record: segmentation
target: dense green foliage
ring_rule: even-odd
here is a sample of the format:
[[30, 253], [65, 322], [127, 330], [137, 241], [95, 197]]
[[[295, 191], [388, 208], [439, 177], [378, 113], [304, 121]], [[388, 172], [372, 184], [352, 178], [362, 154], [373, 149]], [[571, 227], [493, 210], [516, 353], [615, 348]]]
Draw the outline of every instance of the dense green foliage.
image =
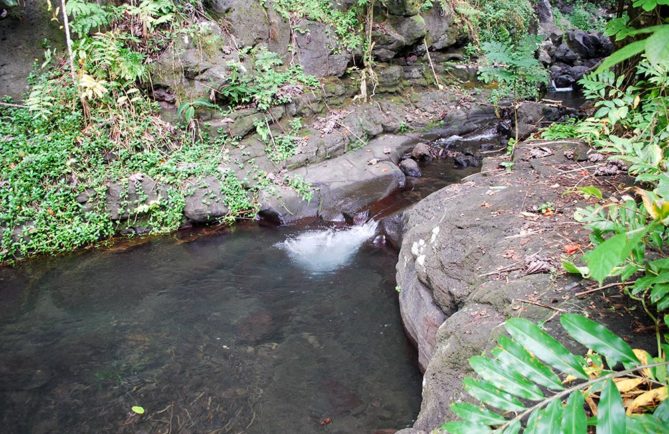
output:
[[484, 63], [480, 70], [479, 76], [486, 83], [496, 83], [497, 87], [492, 91], [492, 101], [496, 103], [505, 98], [510, 98], [514, 101], [525, 99], [534, 99], [538, 97], [540, 85], [548, 83], [548, 73], [534, 55], [539, 43], [538, 37], [527, 36], [516, 43], [493, 41], [483, 43]]
[[[242, 182], [230, 168], [226, 153], [235, 140], [221, 136], [215, 140], [193, 133], [197, 107], [216, 107], [208, 101], [189, 102], [180, 107], [180, 113], [185, 120], [185, 128], [177, 128], [159, 119], [158, 106], [145, 96], [144, 86], [148, 76], [148, 59], [175, 35], [186, 30], [192, 8], [180, 8], [169, 0], [145, 0], [135, 5], [103, 5], [73, 0], [67, 4], [73, 30], [78, 37], [73, 44], [75, 75], [60, 66], [47, 50], [47, 59], [31, 78], [31, 90], [24, 106], [0, 105], [0, 233], [1, 237], [0, 262], [32, 254], [62, 252], [99, 241], [126, 227], [141, 227], [153, 233], [173, 231], [182, 224], [185, 201], [192, 189], [186, 181], [212, 177], [219, 180], [225, 203], [230, 213], [224, 220], [255, 216], [257, 204], [254, 198], [259, 188], [270, 188], [266, 173], [250, 166], [253, 182]], [[252, 102], [262, 109], [289, 101], [292, 95], [284, 87], [313, 86], [317, 83], [296, 67], [280, 69], [282, 63], [275, 54], [260, 50], [254, 53], [256, 73], [253, 78], [232, 77], [228, 89], [231, 99], [234, 86], [247, 89], [233, 105]], [[109, 184], [120, 185], [121, 213], [130, 217], [120, 222], [112, 221], [106, 203]], [[277, 160], [287, 159], [294, 151], [294, 137], [279, 138], [269, 151], [275, 153]], [[150, 200], [139, 186], [146, 175], [165, 188], [157, 199]], [[290, 179], [285, 181], [305, 197], [310, 195], [310, 186], [301, 179]], [[129, 188], [133, 183], [139, 199], [129, 200]]]
[[[166, 194], [155, 201], [127, 205], [131, 220], [123, 224], [130, 226], [141, 224], [155, 233], [175, 230], [181, 223], [185, 198], [190, 192], [183, 186], [186, 179], [214, 176], [220, 179], [231, 218], [255, 214], [255, 205], [233, 172], [221, 168], [224, 161], [225, 143], [192, 140], [184, 131], [177, 130], [159, 119], [156, 106], [139, 95], [132, 96], [133, 102], [118, 108], [92, 109], [88, 125], [84, 120], [84, 114], [77, 102], [77, 92], [69, 80], [69, 76], [51, 73], [38, 77], [33, 89], [39, 88], [42, 96], [41, 107], [50, 101], [45, 111], [22, 108], [0, 107], [0, 139], [3, 145], [0, 154], [0, 171], [2, 182], [0, 193], [0, 226], [3, 230], [0, 261], [29, 254], [68, 251], [112, 235], [117, 228], [105, 210], [105, 198], [109, 182], [119, 182], [127, 192], [128, 185], [145, 175], [168, 187]], [[83, 194], [92, 197], [85, 205], [78, 202], [77, 197]]]
[[452, 410], [460, 420], [446, 423], [442, 429], [454, 434], [489, 433], [587, 433], [593, 426], [597, 433], [669, 433], [669, 402], [666, 398], [668, 383], [666, 354], [669, 349], [669, 338], [659, 350], [665, 356], [653, 357], [643, 350], [634, 350], [621, 338], [600, 324], [580, 315], [563, 314], [559, 322], [572, 339], [590, 350], [585, 357], [573, 354], [563, 345], [532, 322], [518, 318], [507, 320], [504, 326], [510, 337], [501, 336], [490, 357], [476, 356], [470, 359], [470, 365], [481, 379], [464, 378], [464, 389], [480, 404], [454, 403]]

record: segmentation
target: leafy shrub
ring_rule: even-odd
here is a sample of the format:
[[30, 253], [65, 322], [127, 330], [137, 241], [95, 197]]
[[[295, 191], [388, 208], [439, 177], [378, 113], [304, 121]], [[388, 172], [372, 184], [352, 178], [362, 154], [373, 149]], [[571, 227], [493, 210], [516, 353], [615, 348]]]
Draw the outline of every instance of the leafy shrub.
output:
[[[634, 350], [622, 339], [600, 324], [580, 315], [565, 314], [560, 317], [560, 323], [570, 337], [589, 350], [585, 357], [574, 354], [553, 337], [528, 320], [517, 318], [507, 320], [504, 326], [510, 337], [501, 335], [491, 357], [474, 356], [468, 362], [481, 379], [467, 378], [463, 380], [465, 390], [480, 404], [456, 403], [451, 408], [460, 420], [446, 423], [442, 428], [452, 434], [489, 433], [587, 433], [593, 425], [598, 433], [652, 432], [665, 433], [669, 431], [669, 401], [667, 397], [668, 382], [666, 353], [669, 346], [659, 348], [661, 356], [653, 358], [644, 350]], [[628, 399], [623, 401], [621, 393]]]
[[[669, 180], [667, 160], [669, 148], [669, 65], [665, 61], [655, 62], [647, 55], [632, 72], [632, 77], [617, 76], [607, 70], [587, 76], [581, 82], [587, 97], [596, 100], [594, 116], [577, 125], [577, 135], [610, 156], [610, 160], [623, 162], [642, 187], [629, 192], [618, 199], [578, 210], [574, 217], [592, 231], [590, 237], [595, 249], [583, 255], [584, 267], [567, 261], [564, 265], [567, 271], [591, 278], [602, 284], [606, 278], [620, 278], [629, 296], [640, 301], [655, 324], [659, 334], [663, 316], [666, 323], [669, 306], [669, 264], [665, 254], [669, 233]], [[628, 79], [635, 85], [625, 86]], [[647, 4], [638, 0], [637, 5]]]
[[260, 109], [265, 111], [275, 105], [291, 102], [293, 96], [300, 94], [304, 88], [315, 88], [319, 83], [315, 77], [305, 74], [300, 64], [281, 69], [283, 62], [278, 55], [263, 48], [254, 49], [252, 53], [255, 57], [254, 73], [250, 75], [240, 73], [239, 65], [231, 64], [232, 72], [225, 85], [218, 91], [225, 99], [228, 104], [234, 107], [243, 104], [253, 103]]
[[515, 101], [528, 98], [537, 98], [539, 94], [539, 86], [548, 82], [548, 73], [534, 56], [539, 41], [535, 36], [527, 36], [519, 42], [515, 44], [501, 42], [485, 42], [482, 46], [485, 57], [485, 64], [480, 70], [480, 78], [487, 83], [497, 83], [497, 87], [492, 93], [492, 99], [495, 104], [506, 98], [510, 98]]

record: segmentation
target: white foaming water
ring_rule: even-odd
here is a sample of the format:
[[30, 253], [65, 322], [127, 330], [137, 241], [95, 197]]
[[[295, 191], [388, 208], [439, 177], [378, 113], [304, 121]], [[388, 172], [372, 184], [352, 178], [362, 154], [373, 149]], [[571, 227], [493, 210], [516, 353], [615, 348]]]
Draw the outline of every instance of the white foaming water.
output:
[[308, 271], [318, 273], [333, 271], [347, 264], [363, 243], [375, 235], [378, 222], [371, 220], [363, 225], [338, 230], [328, 229], [303, 233], [294, 238], [290, 238], [276, 245], [288, 253], [289, 257], [297, 264]]

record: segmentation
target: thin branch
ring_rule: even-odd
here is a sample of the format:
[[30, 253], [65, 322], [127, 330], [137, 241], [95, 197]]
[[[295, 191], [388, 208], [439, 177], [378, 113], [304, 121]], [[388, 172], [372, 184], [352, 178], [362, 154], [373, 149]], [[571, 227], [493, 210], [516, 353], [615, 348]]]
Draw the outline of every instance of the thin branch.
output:
[[558, 308], [548, 305], [542, 303], [536, 302], [530, 300], [522, 299], [516, 299], [516, 301], [533, 305], [548, 309], [554, 310], [554, 311], [562, 313], [567, 313], [567, 311], [563, 309]]
[[596, 292], [597, 292], [614, 287], [620, 286], [624, 286], [628, 283], [619, 282], [617, 283], [613, 283], [609, 284], [596, 288], [577, 293], [575, 295], [576, 297], [580, 297], [586, 295]]
[[29, 108], [25, 105], [17, 104], [2, 102], [0, 102], [0, 106], [3, 106], [17, 108]]

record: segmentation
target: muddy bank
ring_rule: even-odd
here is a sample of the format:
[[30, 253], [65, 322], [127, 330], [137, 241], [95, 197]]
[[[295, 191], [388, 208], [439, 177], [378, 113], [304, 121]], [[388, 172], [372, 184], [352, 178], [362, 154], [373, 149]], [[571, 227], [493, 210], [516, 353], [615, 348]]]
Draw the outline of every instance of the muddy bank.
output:
[[[464, 376], [470, 374], [468, 358], [491, 348], [505, 318], [520, 316], [547, 323], [548, 331], [557, 332], [557, 314], [568, 311], [586, 313], [609, 326], [626, 338], [634, 333], [636, 346], [643, 346], [645, 337], [635, 337], [645, 320], [626, 308], [627, 298], [618, 292], [582, 297], [575, 295], [585, 290], [582, 283], [560, 272], [560, 261], [565, 245], [588, 246], [587, 235], [572, 219], [574, 209], [587, 204], [581, 196], [563, 193], [576, 185], [594, 184], [607, 191], [615, 193], [614, 186], [625, 178], [596, 177], [586, 147], [572, 143], [554, 143], [535, 142], [523, 144], [517, 149], [514, 170], [510, 172], [498, 168], [499, 159], [485, 159], [483, 171], [433, 194], [402, 215], [403, 238], [397, 269], [401, 311], [407, 331], [419, 349], [420, 364], [425, 371], [422, 408], [414, 428], [401, 432], [408, 433], [430, 432], [452, 416], [448, 409], [451, 403], [466, 398], [461, 383]], [[552, 209], [547, 214], [539, 211], [548, 208]], [[613, 305], [618, 308], [614, 311], [607, 309]]]

